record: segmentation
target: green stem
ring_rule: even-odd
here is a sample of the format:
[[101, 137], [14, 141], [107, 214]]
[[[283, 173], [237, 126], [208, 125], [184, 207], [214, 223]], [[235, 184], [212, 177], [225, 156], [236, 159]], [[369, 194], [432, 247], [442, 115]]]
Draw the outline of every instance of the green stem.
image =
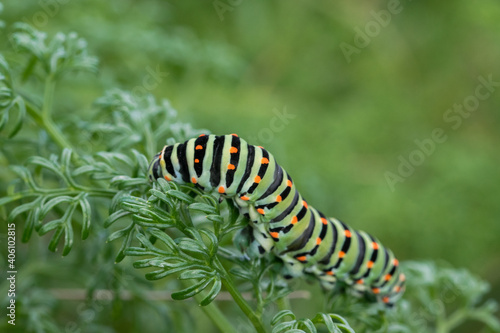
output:
[[449, 333], [450, 330], [449, 329], [446, 317], [442, 314], [440, 314], [437, 316], [436, 325], [436, 333]]
[[278, 306], [279, 311], [286, 310], [291, 310], [291, 306], [290, 301], [287, 296], [283, 296], [285, 297], [278, 298], [276, 301], [277, 306]]
[[263, 299], [261, 291], [259, 284], [259, 281], [256, 281], [258, 282], [254, 284], [254, 290], [256, 297], [257, 303], [257, 307], [255, 311], [256, 315], [260, 318], [261, 318], [263, 310]]
[[0, 206], [10, 202], [16, 201], [26, 197], [43, 195], [60, 196], [66, 195], [69, 196], [75, 196], [83, 192], [87, 192], [89, 196], [97, 197], [101, 197], [112, 198], [117, 192], [113, 190], [99, 189], [85, 189], [77, 190], [59, 189], [56, 190], [46, 190], [32, 191], [30, 190], [26, 191], [18, 192], [12, 195], [5, 197], [0, 200]]
[[50, 118], [46, 118], [45, 120], [44, 118], [44, 128], [56, 143], [58, 145], [63, 149], [65, 148], [69, 148], [70, 149], [76, 154], [75, 150], [72, 146], [67, 140]]
[[447, 318], [440, 318], [437, 323], [436, 333], [446, 333], [451, 332], [454, 328], [458, 326], [466, 320], [468, 316], [468, 311], [464, 309], [461, 309], [456, 311], [451, 315]]
[[145, 129], [144, 134], [145, 132], [146, 150], [148, 156], [154, 156], [155, 152], [156, 154], [155, 148], [156, 150], [156, 145], [153, 137], [151, 127], [149, 122], [146, 122]]
[[[236, 333], [236, 331], [232, 325], [222, 313], [218, 307], [213, 302], [205, 306], [200, 306], [201, 309], [211, 320], [219, 329], [222, 333]], [[194, 298], [199, 304], [202, 300], [204, 296], [198, 294]]]
[[[236, 333], [236, 331], [232, 325], [222, 313], [218, 307], [213, 302], [205, 306], [200, 306], [201, 309], [214, 324], [214, 325], [218, 327], [221, 332], [226, 333]], [[200, 294], [195, 294], [194, 299], [200, 304], [204, 297]], [[182, 286], [186, 287], [190, 286], [185, 283], [185, 282], [181, 280], [180, 282]]]
[[43, 118], [50, 119], [52, 110], [54, 94], [55, 86], [55, 80], [54, 80], [52, 75], [49, 74], [46, 79], [45, 81], [44, 102], [43, 101], [42, 116]]
[[229, 274], [227, 273], [217, 257], [215, 257], [215, 263], [216, 265], [222, 273], [222, 282], [224, 286], [234, 299], [236, 303], [249, 319], [252, 323], [258, 333], [267, 333], [264, 327], [260, 317], [254, 312], [250, 306], [244, 299], [231, 280]]
[[[241, 294], [236, 288], [230, 279], [229, 275], [217, 257], [214, 257], [214, 264], [216, 268], [220, 271], [222, 279], [222, 283], [231, 295], [236, 303], [245, 314], [250, 320], [258, 333], [266, 333], [266, 332], [259, 316], [258, 317], [246, 301]], [[175, 217], [176, 219], [180, 219], [178, 212]], [[185, 234], [184, 230], [180, 230]], [[199, 295], [196, 295], [195, 297], [195, 298]]]
[[436, 326], [436, 333], [448, 333], [449, 331], [445, 321], [440, 320], [438, 319]]
[[243, 298], [240, 292], [236, 288], [232, 282], [228, 278], [221, 280], [225, 288], [226, 288], [240, 308], [250, 320], [258, 333], [265, 333], [266, 331], [262, 323], [260, 318], [257, 316], [249, 305]]
[[45, 116], [45, 113], [40, 112], [34, 105], [27, 101], [26, 102], [26, 109], [28, 113], [38, 125], [46, 130], [49, 135], [54, 141], [57, 145], [63, 149], [66, 148], [72, 149], [76, 154], [75, 150], [72, 146], [67, 140], [50, 118], [50, 116]]

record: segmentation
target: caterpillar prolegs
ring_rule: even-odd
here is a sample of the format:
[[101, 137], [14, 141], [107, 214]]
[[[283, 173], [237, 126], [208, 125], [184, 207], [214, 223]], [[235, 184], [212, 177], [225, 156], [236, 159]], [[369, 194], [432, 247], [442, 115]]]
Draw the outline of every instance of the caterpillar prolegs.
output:
[[233, 199], [240, 212], [248, 218], [253, 229], [254, 250], [261, 253], [272, 252], [282, 259], [288, 275], [294, 277], [307, 273], [315, 275], [324, 287], [329, 289], [333, 288], [338, 279], [352, 286], [355, 291], [374, 295], [379, 302], [391, 305], [403, 294], [405, 286], [405, 277], [400, 271], [398, 261], [390, 250], [384, 247], [377, 239], [362, 231], [354, 230], [335, 218], [328, 218], [307, 203], [297, 190], [291, 177], [276, 161], [273, 155], [262, 147], [250, 145], [236, 134], [222, 136], [210, 135], [202, 135], [184, 142], [166, 146], [152, 160], [149, 167], [149, 177], [152, 181], [161, 178], [179, 183], [192, 183], [206, 192], [216, 191], [227, 198]]

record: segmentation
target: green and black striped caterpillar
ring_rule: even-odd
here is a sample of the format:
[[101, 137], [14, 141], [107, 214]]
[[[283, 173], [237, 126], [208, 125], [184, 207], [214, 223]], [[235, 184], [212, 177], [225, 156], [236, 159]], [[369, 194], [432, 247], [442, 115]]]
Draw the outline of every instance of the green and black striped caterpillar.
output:
[[354, 292], [372, 294], [378, 301], [391, 305], [403, 294], [405, 287], [405, 277], [400, 271], [398, 261], [390, 250], [384, 247], [377, 239], [362, 231], [354, 230], [335, 218], [328, 218], [307, 203], [301, 196], [287, 172], [278, 164], [273, 156], [262, 147], [250, 145], [236, 134], [222, 136], [210, 135], [202, 135], [184, 142], [166, 146], [153, 159], [149, 167], [149, 177], [151, 181], [161, 178], [179, 183], [193, 183], [204, 191], [215, 191], [228, 198], [233, 199], [240, 212], [248, 218], [253, 231], [253, 240], [250, 251], [261, 254], [271, 251], [284, 261], [285, 277], [291, 278], [307, 273], [315, 275], [324, 287], [330, 289], [334, 287], [336, 281], [340, 280], [352, 286]]

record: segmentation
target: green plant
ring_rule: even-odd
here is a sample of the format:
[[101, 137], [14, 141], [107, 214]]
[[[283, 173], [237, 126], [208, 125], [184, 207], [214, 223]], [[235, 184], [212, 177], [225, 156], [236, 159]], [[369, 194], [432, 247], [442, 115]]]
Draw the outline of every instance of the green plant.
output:
[[[2, 139], [1, 153], [7, 157], [2, 169], [7, 176], [2, 184], [1, 213], [8, 223], [23, 224], [22, 242], [36, 242], [34, 232], [41, 236], [52, 233], [47, 247], [54, 252], [62, 245], [62, 256], [68, 256], [75, 250], [79, 251], [75, 266], [98, 262], [103, 271], [94, 277], [88, 276], [88, 308], [98, 308], [93, 302], [93, 294], [101, 280], [111, 280], [109, 289], [114, 291], [113, 314], [124, 318], [119, 292], [127, 285], [119, 277], [133, 258], [133, 268], [147, 270], [145, 279], [173, 281], [171, 298], [178, 300], [194, 298], [213, 325], [223, 332], [235, 332], [234, 323], [214, 300], [224, 287], [256, 332], [267, 332], [272, 324], [274, 332], [314, 332], [326, 330], [330, 332], [422, 332], [436, 329], [441, 333], [448, 332], [468, 318], [485, 322], [492, 331], [500, 331], [498, 320], [494, 315], [496, 303], [490, 301], [481, 306], [480, 300], [488, 286], [466, 272], [437, 267], [431, 263], [407, 263], [406, 268], [410, 273], [407, 298], [392, 311], [347, 295], [341, 285], [325, 299], [325, 311], [310, 319], [296, 319], [287, 297], [291, 290], [279, 274], [279, 261], [271, 257], [250, 260], [230, 239], [237, 230], [244, 230], [247, 222], [229, 201], [222, 201], [191, 186], [181, 186], [161, 180], [151, 186], [145, 175], [149, 158], [165, 143], [178, 142], [207, 131], [194, 129], [190, 125], [179, 120], [176, 112], [166, 100], [158, 104], [151, 95], [141, 97], [113, 88], [96, 101], [94, 113], [86, 117], [71, 118], [58, 108], [56, 96], [58, 85], [68, 79], [66, 74], [72, 72], [96, 72], [98, 59], [88, 55], [86, 42], [74, 34], [58, 34], [48, 41], [45, 34], [23, 23], [16, 23], [11, 27], [13, 48], [0, 55], [0, 103]], [[35, 285], [29, 274], [47, 274], [54, 270], [48, 263], [43, 269], [34, 264], [26, 268], [19, 287], [24, 297], [19, 297], [26, 330], [41, 332], [61, 331], [64, 320], [56, 316], [58, 300]], [[467, 285], [449, 304], [454, 313], [424, 308], [428, 320], [414, 320], [413, 314], [434, 299], [441, 299], [437, 292], [447, 289], [450, 282], [454, 288]], [[183, 324], [175, 324], [176, 315], [187, 319], [189, 315], [148, 301], [141, 291], [145, 284], [129, 282], [136, 298], [149, 304], [180, 331]], [[79, 323], [88, 331], [98, 331], [104, 327], [86, 318]], [[266, 315], [275, 305], [281, 310], [269, 321]], [[245, 237], [244, 231], [236, 235], [235, 244], [244, 244]], [[13, 153], [15, 149], [31, 151], [28, 158]], [[251, 302], [243, 297], [241, 290], [250, 290], [252, 297]], [[103, 248], [104, 240], [119, 247]], [[75, 242], [75, 234], [79, 235], [86, 243]], [[64, 126], [54, 119], [67, 118]], [[88, 145], [82, 145], [82, 137]]]

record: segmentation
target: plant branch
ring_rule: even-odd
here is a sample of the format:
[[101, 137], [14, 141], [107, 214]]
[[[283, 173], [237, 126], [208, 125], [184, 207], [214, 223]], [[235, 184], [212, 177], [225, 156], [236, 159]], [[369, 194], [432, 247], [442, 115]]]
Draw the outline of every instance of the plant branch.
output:
[[254, 283], [254, 289], [256, 297], [257, 304], [256, 315], [259, 317], [261, 317], [263, 312], [264, 304], [263, 300], [262, 293], [259, 283], [261, 281], [257, 280], [257, 283]]
[[[67, 148], [72, 150], [76, 156], [76, 152], [74, 148], [60, 131], [54, 123], [50, 117], [40, 111], [29, 101], [25, 100], [26, 106], [26, 110], [28, 113], [39, 126], [45, 129], [48, 134], [61, 149]], [[45, 111], [45, 105], [44, 108]]]
[[[218, 307], [216, 306], [214, 302], [212, 302], [205, 306], [200, 306], [201, 309], [211, 320], [220, 330], [221, 332], [226, 333], [236, 333], [236, 331], [232, 325], [222, 313]], [[194, 296], [195, 300], [199, 303], [203, 300], [203, 297], [200, 293]]]
[[56, 82], [51, 74], [49, 74], [46, 79], [45, 81], [44, 102], [43, 101], [42, 116], [43, 118], [50, 119], [53, 105], [53, 101], [55, 86]]
[[86, 189], [78, 190], [58, 189], [53, 190], [46, 190], [30, 191], [32, 190], [18, 192], [12, 195], [2, 198], [1, 205], [11, 202], [19, 200], [26, 197], [37, 196], [41, 195], [60, 196], [65, 196], [63, 195], [71, 196], [75, 196], [84, 192], [88, 193], [89, 196], [97, 197], [101, 197], [112, 198], [116, 193], [116, 191], [103, 189]]
[[145, 132], [144, 130], [146, 143], [145, 145], [147, 156], [153, 156], [156, 152], [155, 150], [156, 146], [152, 133], [151, 124], [148, 122], [146, 122], [145, 127]]
[[460, 309], [458, 310], [457, 310], [447, 318], [439, 318], [438, 321], [437, 325], [436, 332], [441, 333], [446, 333], [450, 332], [455, 328], [464, 322], [469, 316], [469, 312], [465, 309]]
[[290, 300], [289, 300], [288, 296], [285, 296], [278, 298], [276, 301], [279, 311], [288, 310], [292, 309], [291, 308]]
[[222, 283], [227, 290], [232, 296], [236, 303], [245, 314], [250, 320], [258, 333], [265, 333], [266, 331], [260, 317], [253, 310], [250, 306], [244, 299], [231, 280], [229, 275], [223, 267], [217, 257], [215, 257], [215, 262], [218, 267], [222, 272]]

